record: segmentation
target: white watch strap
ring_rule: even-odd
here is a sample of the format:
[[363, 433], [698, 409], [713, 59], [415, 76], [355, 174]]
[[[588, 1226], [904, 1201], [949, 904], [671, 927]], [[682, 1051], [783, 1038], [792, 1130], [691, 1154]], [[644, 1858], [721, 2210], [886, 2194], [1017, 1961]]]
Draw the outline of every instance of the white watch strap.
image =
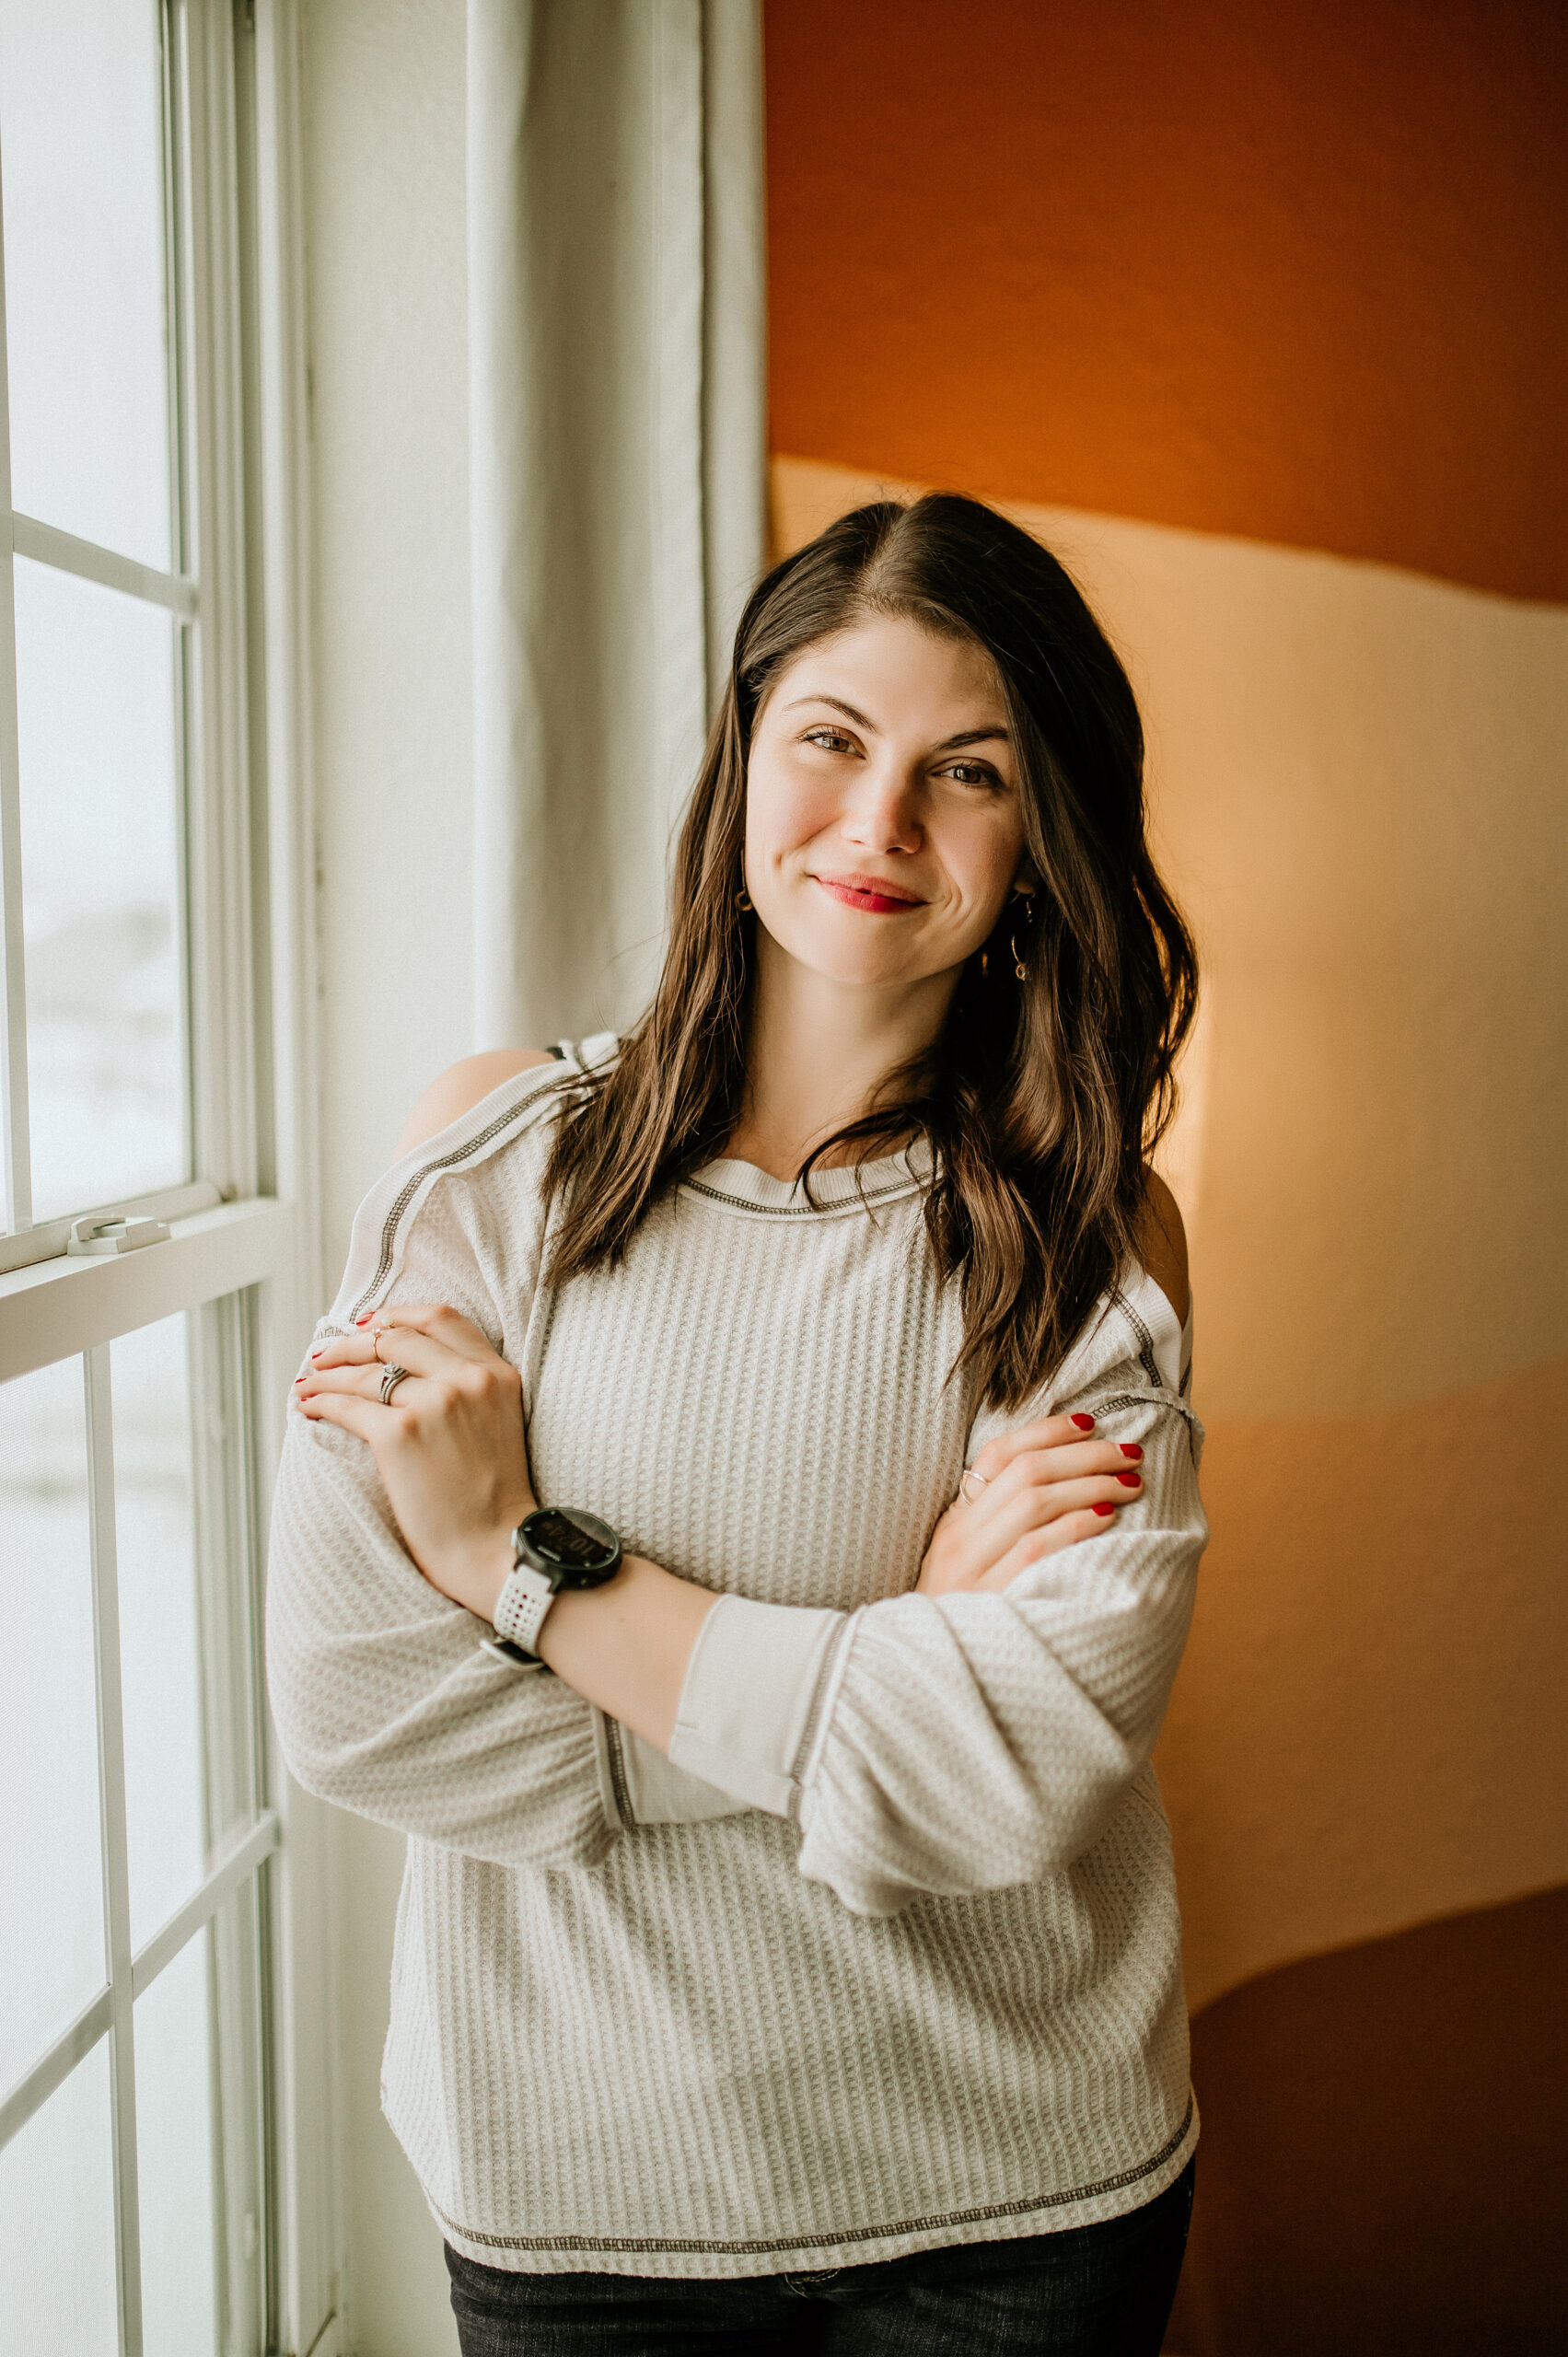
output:
[[532, 1654], [540, 1630], [557, 1592], [547, 1575], [529, 1564], [520, 1564], [515, 1567], [504, 1585], [496, 1603], [493, 1624], [498, 1635], [511, 1640]]

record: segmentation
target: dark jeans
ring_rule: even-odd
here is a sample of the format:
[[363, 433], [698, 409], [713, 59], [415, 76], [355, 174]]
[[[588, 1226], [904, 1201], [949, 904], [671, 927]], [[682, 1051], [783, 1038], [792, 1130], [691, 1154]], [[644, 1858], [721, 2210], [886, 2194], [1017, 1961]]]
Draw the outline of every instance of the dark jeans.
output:
[[685, 2357], [686, 2351], [747, 2352], [747, 2357], [834, 2352], [834, 2357], [1156, 2357], [1179, 2275], [1191, 2215], [1195, 2165], [1191, 2162], [1179, 2178], [1147, 2206], [1103, 2223], [1022, 2238], [930, 2250], [883, 2262], [813, 2272], [725, 2280], [669, 2279], [589, 2272], [524, 2274], [481, 2265], [447, 2247], [462, 2357]]

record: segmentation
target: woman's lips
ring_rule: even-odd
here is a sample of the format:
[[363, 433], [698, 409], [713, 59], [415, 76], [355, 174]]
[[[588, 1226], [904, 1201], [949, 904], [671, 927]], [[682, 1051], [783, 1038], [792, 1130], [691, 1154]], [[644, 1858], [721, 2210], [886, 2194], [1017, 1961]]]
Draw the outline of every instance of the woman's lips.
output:
[[925, 904], [917, 898], [889, 891], [877, 879], [857, 875], [834, 876], [819, 875], [813, 879], [844, 905], [870, 913], [906, 913]]

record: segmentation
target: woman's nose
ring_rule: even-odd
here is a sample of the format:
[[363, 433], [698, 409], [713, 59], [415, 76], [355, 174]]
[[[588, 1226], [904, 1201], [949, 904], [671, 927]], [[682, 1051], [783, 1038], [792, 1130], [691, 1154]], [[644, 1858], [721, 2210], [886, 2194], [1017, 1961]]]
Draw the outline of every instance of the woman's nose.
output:
[[917, 783], [907, 772], [891, 765], [868, 764], [860, 776], [845, 817], [845, 830], [850, 839], [873, 851], [911, 850], [918, 846], [921, 828], [917, 804]]

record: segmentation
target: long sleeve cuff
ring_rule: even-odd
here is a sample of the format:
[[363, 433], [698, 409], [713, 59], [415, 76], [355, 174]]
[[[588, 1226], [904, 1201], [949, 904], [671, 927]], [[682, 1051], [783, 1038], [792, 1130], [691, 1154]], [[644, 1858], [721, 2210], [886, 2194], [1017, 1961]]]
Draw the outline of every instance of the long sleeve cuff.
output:
[[659, 1747], [596, 1711], [596, 1741], [601, 1796], [607, 1822], [623, 1830], [658, 1824], [687, 1824], [747, 1813], [743, 1803], [681, 1769]]
[[840, 1611], [775, 1605], [725, 1594], [703, 1621], [684, 1680], [668, 1755], [673, 1763], [747, 1805], [785, 1817], [796, 1816], [801, 1769], [849, 1627], [849, 1616]]

